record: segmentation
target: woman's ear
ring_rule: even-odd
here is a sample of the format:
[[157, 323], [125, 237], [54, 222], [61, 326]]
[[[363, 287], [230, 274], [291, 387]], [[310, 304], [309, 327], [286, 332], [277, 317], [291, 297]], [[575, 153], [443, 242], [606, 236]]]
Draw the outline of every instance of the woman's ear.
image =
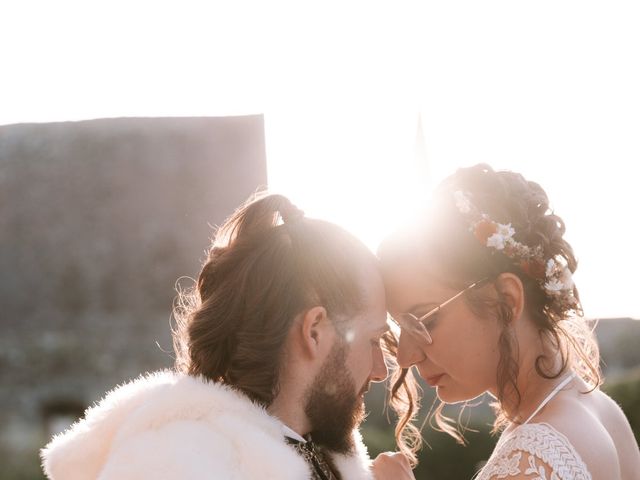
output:
[[513, 319], [516, 320], [520, 318], [524, 310], [525, 299], [524, 286], [520, 278], [516, 275], [512, 273], [502, 273], [497, 278], [495, 282], [495, 287], [498, 292], [504, 301], [508, 304], [512, 311]]

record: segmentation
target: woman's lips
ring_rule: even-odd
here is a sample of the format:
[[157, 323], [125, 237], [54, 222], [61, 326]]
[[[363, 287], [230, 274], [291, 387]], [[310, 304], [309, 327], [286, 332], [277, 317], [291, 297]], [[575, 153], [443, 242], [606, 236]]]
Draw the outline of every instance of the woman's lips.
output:
[[434, 375], [426, 378], [425, 381], [432, 387], [433, 387], [437, 386], [439, 381], [444, 375], [444, 373], [436, 375]]

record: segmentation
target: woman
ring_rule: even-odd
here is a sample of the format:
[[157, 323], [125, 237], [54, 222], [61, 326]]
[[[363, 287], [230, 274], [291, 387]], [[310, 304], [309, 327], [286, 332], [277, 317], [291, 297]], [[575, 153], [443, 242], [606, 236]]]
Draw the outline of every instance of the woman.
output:
[[[460, 432], [442, 413], [443, 404], [465, 402], [488, 392], [496, 399], [494, 429], [503, 431], [495, 449], [477, 479], [640, 479], [640, 454], [628, 421], [616, 403], [598, 389], [601, 383], [598, 347], [582, 316], [580, 300], [572, 278], [577, 265], [572, 248], [563, 237], [565, 229], [563, 220], [550, 210], [547, 195], [539, 185], [513, 172], [495, 171], [485, 164], [458, 170], [437, 188], [432, 209], [411, 230], [397, 233], [381, 244], [380, 253], [390, 315], [400, 327], [400, 339], [395, 346], [399, 369], [392, 400], [402, 413], [397, 435], [405, 441], [417, 432], [410, 422], [415, 412], [409, 368], [415, 366], [421, 377], [434, 388], [441, 403], [434, 415], [439, 427], [460, 440]], [[410, 389], [402, 403], [402, 383]]]

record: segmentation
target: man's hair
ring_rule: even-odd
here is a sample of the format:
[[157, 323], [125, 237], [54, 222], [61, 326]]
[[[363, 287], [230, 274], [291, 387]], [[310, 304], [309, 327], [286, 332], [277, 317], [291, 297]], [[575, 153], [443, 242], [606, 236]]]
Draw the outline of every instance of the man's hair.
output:
[[175, 325], [173, 334], [177, 371], [233, 386], [264, 407], [270, 405], [277, 393], [279, 373], [283, 360], [283, 346], [295, 318], [304, 311], [319, 305], [325, 307], [332, 321], [345, 321], [363, 309], [362, 278], [366, 271], [376, 267], [376, 258], [360, 241], [338, 226], [321, 220], [306, 218], [285, 196], [269, 195], [251, 200], [237, 210], [218, 230], [194, 288], [179, 294], [174, 310]]

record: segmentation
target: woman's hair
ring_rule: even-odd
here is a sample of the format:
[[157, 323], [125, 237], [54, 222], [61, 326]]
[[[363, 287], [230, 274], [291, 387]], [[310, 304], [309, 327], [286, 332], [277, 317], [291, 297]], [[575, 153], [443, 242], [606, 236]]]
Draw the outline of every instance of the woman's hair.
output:
[[399, 368], [395, 360], [398, 350], [398, 338], [391, 330], [384, 334], [382, 343], [389, 367], [392, 372], [389, 382], [390, 387], [389, 396], [390, 403], [398, 418], [395, 428], [395, 434], [396, 442], [400, 450], [408, 459], [412, 467], [417, 466], [417, 452], [422, 448], [422, 438], [420, 429], [413, 423], [420, 409], [421, 403], [420, 395], [421, 391], [411, 369]]
[[282, 195], [267, 195], [249, 202], [237, 210], [218, 230], [194, 288], [179, 294], [174, 310], [175, 326], [173, 334], [177, 371], [233, 386], [261, 405], [269, 406], [278, 392], [279, 371], [283, 360], [283, 346], [295, 316], [314, 306], [323, 305], [333, 322], [344, 321], [363, 309], [362, 279], [366, 268], [377, 268], [376, 258], [360, 241], [336, 225], [319, 220], [307, 218]]
[[[542, 187], [519, 174], [507, 171], [495, 171], [488, 165], [480, 164], [472, 167], [460, 169], [441, 183], [435, 192], [432, 210], [420, 219], [412, 235], [398, 233], [385, 241], [380, 248], [380, 256], [392, 267], [394, 261], [417, 262], [433, 273], [434, 266], [444, 276], [443, 282], [452, 288], [461, 289], [485, 278], [495, 280], [501, 273], [508, 272], [518, 275], [524, 287], [526, 311], [546, 344], [560, 354], [561, 366], [554, 370], [553, 359], [540, 355], [535, 362], [536, 373], [548, 379], [557, 378], [570, 367], [594, 389], [601, 384], [598, 347], [592, 332], [585, 322], [575, 284], [562, 297], [544, 284], [544, 267], [554, 263], [566, 266], [566, 276], [576, 271], [577, 263], [572, 247], [564, 238], [565, 226], [563, 220], [550, 209], [548, 197]], [[497, 372], [497, 402], [493, 405], [496, 412], [495, 432], [514, 419], [507, 417], [505, 406], [507, 399], [515, 398], [509, 409], [517, 408], [521, 400], [516, 381], [520, 366], [517, 361], [518, 344], [509, 326], [512, 320], [512, 310], [501, 295], [495, 300], [480, 289], [472, 289], [463, 296], [471, 310], [480, 317], [497, 319], [502, 327], [499, 343], [500, 359]], [[543, 267], [533, 276], [529, 263], [525, 262], [515, 253], [488, 247], [485, 241], [479, 241], [477, 229], [473, 229], [473, 222], [465, 213], [470, 205], [461, 205], [461, 195], [463, 203], [470, 199], [475, 209], [496, 225], [511, 226], [514, 245], [528, 253], [537, 252], [537, 262]], [[397, 369], [392, 376], [391, 404], [400, 417], [396, 438], [415, 441], [416, 430], [411, 423], [416, 414], [415, 384], [406, 369]], [[438, 429], [447, 432], [460, 442], [464, 442], [460, 426], [442, 414], [444, 404], [440, 403], [432, 414]], [[397, 349], [397, 339], [389, 339], [389, 349]]]

